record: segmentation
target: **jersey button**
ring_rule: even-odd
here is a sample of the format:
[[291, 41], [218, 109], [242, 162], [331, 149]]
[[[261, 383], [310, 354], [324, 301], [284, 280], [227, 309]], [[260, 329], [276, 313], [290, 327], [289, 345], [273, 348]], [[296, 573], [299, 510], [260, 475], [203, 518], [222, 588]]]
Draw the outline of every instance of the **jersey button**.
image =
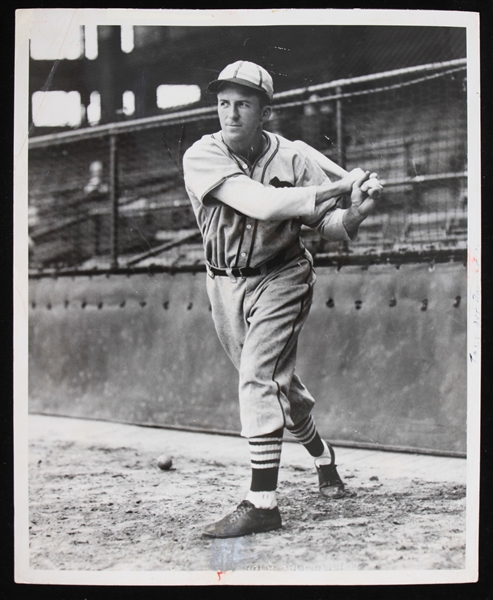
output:
[[241, 254], [241, 258], [242, 256], [243, 258], [247, 256], [246, 252], [242, 252]]
[[252, 225], [251, 224], [247, 224], [246, 227], [247, 229], [251, 229], [252, 227]]

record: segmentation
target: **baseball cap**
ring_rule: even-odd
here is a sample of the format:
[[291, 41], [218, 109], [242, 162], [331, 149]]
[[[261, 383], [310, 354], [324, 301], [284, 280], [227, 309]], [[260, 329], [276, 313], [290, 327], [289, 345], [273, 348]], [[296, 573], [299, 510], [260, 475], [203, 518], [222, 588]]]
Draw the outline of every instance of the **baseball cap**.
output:
[[270, 101], [272, 101], [274, 92], [273, 89], [273, 80], [269, 73], [262, 67], [254, 63], [247, 61], [237, 61], [228, 65], [222, 70], [217, 79], [211, 82], [208, 86], [208, 90], [212, 92], [218, 92], [221, 85], [227, 82], [233, 83], [251, 88], [261, 92], [267, 95]]

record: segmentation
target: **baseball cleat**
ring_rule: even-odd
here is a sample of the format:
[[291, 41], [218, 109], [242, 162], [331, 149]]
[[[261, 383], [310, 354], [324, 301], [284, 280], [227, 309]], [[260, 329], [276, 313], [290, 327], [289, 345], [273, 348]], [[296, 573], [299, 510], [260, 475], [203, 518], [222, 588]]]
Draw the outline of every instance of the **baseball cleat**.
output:
[[260, 509], [255, 507], [252, 503], [247, 500], [243, 500], [232, 513], [215, 523], [206, 526], [202, 534], [204, 537], [223, 538], [238, 537], [255, 533], [267, 532], [282, 527], [281, 517], [277, 506], [272, 509]]
[[319, 480], [319, 488], [321, 495], [327, 498], [334, 499], [342, 498], [345, 494], [345, 487], [337, 471], [335, 461], [335, 453], [332, 446], [327, 441], [326, 443], [330, 452], [332, 463], [325, 465], [319, 465], [315, 462]]

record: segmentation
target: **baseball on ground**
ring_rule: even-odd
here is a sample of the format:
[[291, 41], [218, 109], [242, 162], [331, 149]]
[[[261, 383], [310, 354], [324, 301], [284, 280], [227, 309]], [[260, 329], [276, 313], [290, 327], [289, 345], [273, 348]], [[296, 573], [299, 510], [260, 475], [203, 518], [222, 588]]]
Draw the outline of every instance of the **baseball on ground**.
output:
[[171, 456], [164, 454], [163, 454], [158, 457], [157, 462], [158, 465], [161, 470], [168, 470], [171, 468], [172, 464], [172, 460]]

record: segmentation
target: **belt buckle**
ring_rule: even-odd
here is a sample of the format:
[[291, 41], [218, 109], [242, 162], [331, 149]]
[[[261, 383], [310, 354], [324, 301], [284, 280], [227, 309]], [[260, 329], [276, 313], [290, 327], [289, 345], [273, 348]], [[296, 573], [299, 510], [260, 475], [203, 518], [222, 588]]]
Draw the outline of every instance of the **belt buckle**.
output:
[[232, 283], [236, 283], [237, 281], [237, 277], [235, 273], [232, 272], [234, 271], [238, 271], [238, 269], [232, 269], [226, 268], [225, 270], [228, 277]]

